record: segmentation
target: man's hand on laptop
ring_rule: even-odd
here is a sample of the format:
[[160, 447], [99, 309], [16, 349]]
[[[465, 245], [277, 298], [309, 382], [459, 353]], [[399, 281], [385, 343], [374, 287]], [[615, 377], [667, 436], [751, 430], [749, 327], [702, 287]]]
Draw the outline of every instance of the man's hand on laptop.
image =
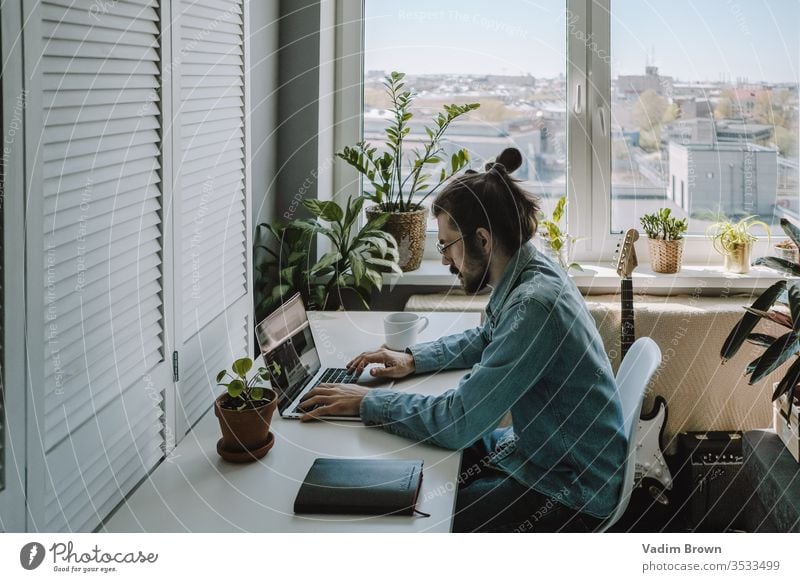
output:
[[370, 374], [375, 377], [396, 378], [402, 378], [415, 373], [415, 364], [413, 356], [405, 352], [401, 352], [390, 350], [386, 348], [381, 348], [375, 351], [362, 353], [347, 364], [347, 369], [351, 372], [356, 371], [360, 374], [368, 364], [382, 364], [384, 367], [375, 367], [370, 370]]
[[309, 421], [321, 416], [359, 416], [360, 407], [363, 397], [370, 389], [354, 384], [321, 384], [311, 390], [304, 396], [299, 405], [301, 409], [310, 411], [302, 416], [300, 421]]

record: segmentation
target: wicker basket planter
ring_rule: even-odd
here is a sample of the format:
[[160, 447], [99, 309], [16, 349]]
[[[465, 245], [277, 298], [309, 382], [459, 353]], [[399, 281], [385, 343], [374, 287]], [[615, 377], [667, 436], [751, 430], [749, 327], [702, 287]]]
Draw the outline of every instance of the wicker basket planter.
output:
[[[425, 244], [428, 208], [423, 208], [417, 211], [405, 212], [391, 212], [388, 220], [381, 229], [391, 234], [397, 240], [399, 256], [399, 265], [403, 272], [412, 271], [418, 269], [422, 260]], [[373, 206], [366, 209], [368, 219], [372, 219], [383, 213], [378, 206]]]
[[648, 244], [651, 263], [651, 267], [654, 272], [669, 274], [676, 273], [680, 270], [682, 259], [683, 239], [675, 240], [670, 240], [652, 239], [648, 238]]

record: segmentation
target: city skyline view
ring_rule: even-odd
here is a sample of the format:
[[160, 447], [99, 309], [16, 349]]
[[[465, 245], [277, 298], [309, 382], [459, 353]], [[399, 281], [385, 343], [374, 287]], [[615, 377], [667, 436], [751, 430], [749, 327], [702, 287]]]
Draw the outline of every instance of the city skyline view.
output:
[[[720, 213], [733, 217], [755, 214], [773, 225], [782, 216], [800, 218], [798, 179], [800, 126], [798, 122], [798, 72], [800, 3], [787, 1], [738, 3], [731, 0], [696, 3], [683, 0], [668, 6], [633, 0], [612, 1], [611, 54], [597, 54], [610, 65], [611, 221], [613, 231], [637, 226], [635, 218], [665, 205], [689, 220], [691, 232], [701, 232]], [[407, 86], [417, 93], [410, 140], [423, 138], [423, 120], [446, 102], [478, 102], [482, 106], [455, 125], [444, 147], [467, 147], [474, 169], [509, 145], [521, 150], [525, 161], [516, 176], [541, 199], [546, 211], [567, 191], [567, 90], [565, 45], [569, 34], [581, 39], [592, 50], [599, 51], [592, 38], [585, 38], [576, 17], [564, 9], [565, 2], [516, 2], [514, 19], [491, 11], [486, 1], [470, 0], [454, 8], [429, 9], [415, 0], [398, 8], [383, 0], [367, 0], [365, 30], [365, 138], [379, 140], [388, 106], [381, 77], [393, 69], [407, 72]]]
[[[698, 3], [684, 0], [668, 3], [634, 0], [613, 0], [612, 5], [612, 32], [610, 61], [613, 75], [638, 74], [649, 63], [685, 82], [734, 81], [743, 77], [751, 82], [797, 82], [800, 77], [800, 41], [796, 32], [800, 25], [800, 3], [792, 0], [720, 0]], [[504, 5], [514, 9], [499, 13], [493, 5], [482, 0], [466, 0], [457, 4], [433, 7], [422, 0], [409, 0], [400, 6], [387, 0], [367, 0], [365, 7], [365, 70], [397, 70], [419, 74], [469, 74], [530, 75], [550, 78], [565, 74], [567, 30], [574, 33], [575, 16], [566, 9], [564, 1], [531, 2], [522, 0]]]

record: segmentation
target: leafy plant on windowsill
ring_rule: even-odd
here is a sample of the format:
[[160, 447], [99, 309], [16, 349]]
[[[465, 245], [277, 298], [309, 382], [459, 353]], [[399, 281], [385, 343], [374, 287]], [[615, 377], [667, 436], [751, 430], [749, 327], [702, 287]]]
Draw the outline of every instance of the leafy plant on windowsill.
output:
[[[749, 308], [745, 308], [747, 312], [731, 331], [723, 344], [720, 354], [723, 363], [734, 356], [746, 341], [766, 349], [762, 355], [749, 363], [745, 371], [751, 385], [760, 381], [794, 356], [794, 361], [776, 387], [772, 396], [773, 401], [788, 393], [788, 409], [782, 413], [788, 420], [793, 402], [792, 394], [800, 380], [800, 352], [800, 282], [781, 280], [771, 286], [759, 296]], [[782, 258], [772, 257], [760, 257], [753, 264], [766, 266], [795, 277], [800, 276], [800, 265]], [[766, 334], [752, 332], [760, 319], [767, 319], [788, 329], [787, 333], [777, 338]], [[800, 230], [786, 219], [781, 219], [781, 226], [784, 231], [795, 244], [800, 243]], [[771, 308], [785, 290], [787, 292], [790, 316]]]
[[754, 220], [757, 215], [749, 215], [736, 222], [728, 221], [724, 216], [719, 218], [719, 220], [709, 225], [706, 232], [707, 236], [711, 238], [714, 249], [722, 255], [730, 254], [736, 249], [737, 245], [751, 245], [759, 239], [752, 232], [753, 227], [760, 227], [764, 229], [769, 239], [771, 240], [771, 232], [768, 225], [764, 222], [759, 220]]
[[688, 227], [686, 219], [677, 219], [671, 215], [671, 209], [667, 208], [662, 208], [654, 213], [648, 214], [641, 217], [640, 221], [645, 232], [650, 239], [670, 241], [675, 240], [681, 240]]
[[539, 220], [540, 228], [545, 229], [539, 233], [545, 243], [555, 256], [561, 267], [568, 272], [573, 268], [583, 272], [583, 269], [579, 263], [571, 261], [572, 253], [575, 244], [584, 238], [582, 237], [575, 237], [562, 230], [560, 225], [564, 217], [567, 205], [567, 198], [564, 194], [558, 201], [551, 216], [548, 220], [543, 212], [539, 211]]
[[[302, 200], [303, 205], [316, 219], [296, 219], [287, 223], [263, 224], [257, 225], [255, 252], [256, 279], [255, 284], [255, 310], [259, 320], [276, 308], [283, 300], [299, 291], [308, 309], [326, 309], [339, 308], [342, 291], [351, 289], [365, 308], [369, 308], [371, 291], [382, 286], [382, 274], [389, 272], [399, 273], [397, 244], [393, 236], [380, 230], [389, 214], [383, 214], [369, 221], [361, 228], [356, 230], [355, 225], [366, 199], [362, 196], [348, 198], [345, 210], [334, 201]], [[331, 243], [331, 249], [312, 265], [310, 258], [314, 235], [324, 235]]]
[[[384, 78], [384, 86], [392, 104], [390, 111], [393, 119], [385, 130], [384, 153], [379, 153], [378, 148], [365, 141], [346, 147], [336, 155], [364, 176], [375, 192], [364, 192], [367, 199], [375, 203], [385, 212], [407, 212], [421, 209], [423, 201], [435, 192], [445, 182], [469, 163], [467, 149], [460, 149], [450, 156], [449, 163], [440, 170], [435, 184], [430, 183], [434, 166], [446, 161], [441, 141], [453, 121], [480, 106], [476, 103], [443, 105], [443, 110], [433, 120], [433, 127], [424, 127], [428, 138], [421, 149], [406, 150], [405, 140], [411, 129], [409, 123], [414, 116], [410, 109], [416, 95], [411, 91], [405, 90], [404, 73], [393, 72]], [[406, 158], [410, 157], [410, 171], [404, 175], [403, 169]]]

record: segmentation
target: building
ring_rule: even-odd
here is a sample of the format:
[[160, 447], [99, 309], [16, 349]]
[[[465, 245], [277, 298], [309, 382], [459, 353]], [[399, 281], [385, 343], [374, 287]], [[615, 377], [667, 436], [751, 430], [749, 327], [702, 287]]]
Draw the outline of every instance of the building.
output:
[[691, 215], [702, 211], [721, 212], [729, 216], [748, 214], [770, 215], [774, 210], [777, 194], [778, 150], [756, 145], [719, 143], [715, 144], [681, 143], [673, 141], [669, 145], [669, 172], [666, 197]]
[[647, 66], [644, 75], [619, 75], [616, 80], [616, 87], [617, 93], [623, 95], [628, 99], [634, 99], [646, 91], [651, 90], [662, 96], [671, 96], [673, 89], [673, 77], [659, 75], [657, 66]]

